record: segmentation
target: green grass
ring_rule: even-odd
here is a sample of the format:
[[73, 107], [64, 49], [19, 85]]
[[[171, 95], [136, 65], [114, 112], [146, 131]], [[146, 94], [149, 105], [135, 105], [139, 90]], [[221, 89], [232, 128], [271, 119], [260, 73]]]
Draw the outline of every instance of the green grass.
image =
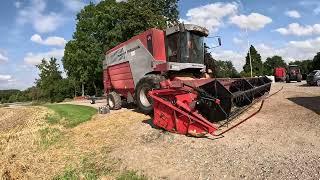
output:
[[138, 174], [134, 171], [127, 171], [122, 173], [115, 179], [120, 180], [147, 180], [147, 178], [145, 176], [137, 175]]
[[60, 115], [56, 113], [48, 115], [47, 115], [46, 119], [49, 124], [55, 124], [59, 123], [61, 119], [62, 119]]
[[64, 172], [60, 175], [56, 176], [52, 179], [57, 180], [76, 180], [80, 179], [91, 180], [97, 180], [98, 178], [98, 176], [96, 172], [94, 171], [89, 171], [79, 172], [77, 169], [73, 168], [68, 168], [64, 170]]
[[40, 145], [45, 148], [47, 148], [52, 145], [58, 142], [63, 136], [62, 131], [56, 128], [52, 128], [46, 127], [48, 128], [41, 129], [39, 130], [40, 136]]
[[[90, 164], [89, 166], [84, 164], [82, 164], [87, 162], [82, 162], [81, 167], [76, 169], [77, 168], [68, 167], [59, 175], [56, 176], [52, 179], [57, 180], [76, 180], [80, 179], [89, 180], [97, 180], [98, 178], [102, 176], [110, 173], [110, 170], [104, 171], [93, 166], [96, 164]], [[116, 178], [116, 180], [147, 180], [147, 177], [140, 175], [137, 174], [136, 171], [127, 171], [120, 173]]]
[[79, 177], [77, 173], [76, 169], [72, 168], [68, 167], [70, 168], [66, 168], [61, 175], [56, 176], [52, 179], [57, 180], [75, 180], [79, 179]]
[[97, 180], [100, 176], [111, 173], [110, 172], [110, 169], [101, 167], [95, 162], [94, 157], [90, 157], [92, 156], [83, 158], [78, 168], [67, 167], [62, 173], [58, 175], [53, 178], [55, 180], [75, 180], [79, 179], [92, 180]]
[[78, 164], [68, 165], [65, 168], [62, 172], [53, 177], [54, 180], [76, 180], [80, 179], [87, 180], [95, 180], [100, 179], [105, 176], [112, 177], [118, 180], [147, 180], [147, 177], [143, 175], [138, 175], [136, 171], [121, 171], [114, 169], [114, 164], [118, 164], [117, 160], [109, 159], [107, 155], [111, 152], [109, 148], [103, 147], [100, 152], [101, 154], [96, 154], [94, 151], [84, 156], [81, 156], [80, 162]]
[[78, 125], [91, 119], [91, 117], [97, 113], [97, 110], [91, 107], [85, 106], [66, 104], [52, 104], [48, 105], [44, 105], [47, 107], [55, 112], [55, 114], [53, 114], [47, 117], [47, 119], [48, 123], [52, 124], [59, 123], [63, 124], [65, 127], [70, 128], [74, 127]]

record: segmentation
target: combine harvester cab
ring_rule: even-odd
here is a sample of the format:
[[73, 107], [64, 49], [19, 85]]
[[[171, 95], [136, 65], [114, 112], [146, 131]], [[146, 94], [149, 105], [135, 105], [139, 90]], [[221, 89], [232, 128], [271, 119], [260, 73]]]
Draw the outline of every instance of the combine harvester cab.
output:
[[200, 79], [185, 81], [177, 80], [162, 82], [161, 84], [163, 89], [150, 91], [149, 94], [154, 100], [154, 118], [153, 123], [157, 126], [172, 132], [199, 137], [208, 134], [214, 135], [215, 131], [222, 127], [248, 108], [249, 107], [256, 102], [262, 99], [270, 92], [271, 84], [271, 80], [266, 77], [258, 77], [260, 78], [237, 79], [210, 79], [206, 80]]

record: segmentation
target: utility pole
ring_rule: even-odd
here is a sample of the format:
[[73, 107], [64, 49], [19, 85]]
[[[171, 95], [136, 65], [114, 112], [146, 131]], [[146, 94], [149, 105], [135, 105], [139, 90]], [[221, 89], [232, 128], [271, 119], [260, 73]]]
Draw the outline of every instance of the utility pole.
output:
[[250, 64], [250, 72], [252, 78], [253, 76], [252, 65], [252, 61], [250, 47], [249, 37], [247, 27], [246, 28], [247, 40], [248, 52]]

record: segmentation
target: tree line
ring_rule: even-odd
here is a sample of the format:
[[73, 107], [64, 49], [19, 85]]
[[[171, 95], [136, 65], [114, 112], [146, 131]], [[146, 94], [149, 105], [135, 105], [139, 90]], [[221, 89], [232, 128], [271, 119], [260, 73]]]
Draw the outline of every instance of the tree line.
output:
[[[243, 68], [243, 70], [240, 74], [244, 77], [248, 77], [251, 75], [250, 60], [250, 56], [251, 54], [251, 62], [253, 74], [253, 76], [272, 75], [273, 75], [274, 68], [279, 67], [287, 68], [288, 65], [298, 65], [301, 70], [301, 72], [304, 76], [312, 71], [316, 69], [320, 69], [320, 52], [318, 52], [312, 60], [299, 60], [293, 61], [288, 64], [285, 61], [281, 56], [276, 55], [272, 57], [269, 57], [263, 62], [262, 63], [261, 56], [255, 48], [255, 47], [251, 45], [246, 57], [246, 62]], [[250, 54], [249, 53], [250, 50]]]
[[[76, 16], [76, 29], [73, 35], [73, 39], [66, 43], [62, 64], [67, 77], [63, 77], [59, 65], [54, 57], [50, 59], [43, 59], [40, 64], [36, 66], [39, 71], [39, 77], [35, 82], [34, 86], [24, 91], [14, 90], [4, 91], [0, 91], [0, 98], [1, 102], [29, 101], [40, 101], [59, 102], [67, 98], [84, 95], [95, 95], [99, 96], [103, 94], [103, 61], [105, 57], [105, 52], [113, 47], [150, 28], [164, 29], [169, 26], [176, 25], [179, 21], [178, 0], [130, 0], [118, 3], [114, 0], [108, 0], [95, 4], [91, 3], [83, 8]], [[250, 59], [248, 54], [242, 72], [238, 73], [230, 60], [228, 61], [215, 60], [206, 49], [205, 56], [205, 64], [212, 70], [215, 77], [229, 77], [233, 78], [250, 76]], [[287, 65], [281, 56], [275, 56], [268, 58], [262, 63], [261, 56], [252, 45], [250, 51], [253, 71], [253, 75], [272, 75], [274, 67], [282, 67]], [[303, 73], [307, 73], [313, 69], [320, 69], [320, 52], [313, 60], [291, 62], [300, 66]]]
[[[301, 72], [304, 77], [312, 71], [316, 69], [320, 69], [320, 52], [318, 52], [312, 60], [298, 60], [290, 62], [287, 64], [285, 60], [280, 56], [276, 55], [269, 57], [263, 62], [261, 56], [258, 52], [252, 44], [246, 56], [245, 61], [245, 65], [243, 66], [243, 70], [239, 73], [235, 68], [233, 64], [230, 60], [224, 61], [219, 60], [215, 60], [208, 51], [206, 46], [205, 53], [205, 63], [207, 66], [207, 68], [214, 70], [213, 75], [218, 78], [228, 77], [232, 78], [247, 77], [251, 77], [250, 57], [251, 58], [252, 74], [253, 76], [274, 75], [274, 68], [281, 67], [286, 68], [290, 65], [297, 65], [301, 70]], [[250, 50], [250, 55], [249, 53]]]
[[[33, 96], [28, 98], [28, 100], [37, 100], [55, 102], [61, 101], [66, 98], [83, 95], [101, 95], [103, 92], [102, 73], [103, 75], [103, 62], [106, 51], [140, 33], [150, 28], [164, 29], [168, 26], [175, 25], [178, 21], [179, 14], [178, 7], [178, 0], [129, 0], [126, 2], [116, 2], [116, 0], [109, 0], [105, 1], [101, 1], [97, 4], [91, 3], [84, 7], [76, 16], [76, 29], [73, 35], [73, 39], [68, 42], [65, 47], [64, 55], [62, 59], [63, 68], [68, 78], [62, 78], [62, 72], [59, 71], [59, 65], [54, 57], [48, 60], [44, 59], [37, 67], [39, 70], [39, 79], [36, 79]], [[13, 97], [18, 93], [17, 91], [9, 96], [4, 96], [3, 102], [8, 102], [9, 98], [15, 101], [21, 100]], [[27, 92], [18, 92], [23, 94], [27, 94]]]
[[119, 3], [114, 0], [109, 0], [107, 1], [102, 1], [96, 5], [91, 3], [82, 9], [80, 13], [77, 14], [76, 19], [77, 23], [76, 30], [73, 35], [73, 39], [66, 44], [64, 56], [62, 60], [64, 68], [68, 76], [74, 83], [75, 93], [76, 95], [85, 94], [100, 94], [103, 87], [102, 80], [102, 75], [103, 71], [102, 66], [106, 51], [142, 32], [150, 28], [164, 29], [168, 25], [178, 23], [178, 0], [129, 0], [126, 2], [121, 2]]

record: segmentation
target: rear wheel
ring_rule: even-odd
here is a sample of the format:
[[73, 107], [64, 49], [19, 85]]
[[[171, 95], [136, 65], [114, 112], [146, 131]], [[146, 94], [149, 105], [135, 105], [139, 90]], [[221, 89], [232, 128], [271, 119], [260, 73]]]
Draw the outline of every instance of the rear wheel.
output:
[[121, 102], [122, 104], [121, 98], [119, 94], [115, 92], [110, 92], [107, 97], [107, 101], [109, 106], [111, 110], [116, 110], [121, 109]]
[[297, 75], [297, 82], [301, 82], [302, 80], [302, 75]]
[[166, 79], [162, 76], [158, 75], [151, 74], [153, 75], [147, 75], [140, 80], [137, 85], [135, 91], [135, 98], [138, 108], [142, 113], [147, 114], [151, 114], [153, 111], [153, 101], [151, 97], [149, 97], [148, 92], [151, 90], [160, 88], [160, 82]]
[[317, 80], [316, 85], [319, 86], [320, 86], [320, 80]]
[[290, 83], [290, 79], [289, 76], [286, 76], [286, 83]]

